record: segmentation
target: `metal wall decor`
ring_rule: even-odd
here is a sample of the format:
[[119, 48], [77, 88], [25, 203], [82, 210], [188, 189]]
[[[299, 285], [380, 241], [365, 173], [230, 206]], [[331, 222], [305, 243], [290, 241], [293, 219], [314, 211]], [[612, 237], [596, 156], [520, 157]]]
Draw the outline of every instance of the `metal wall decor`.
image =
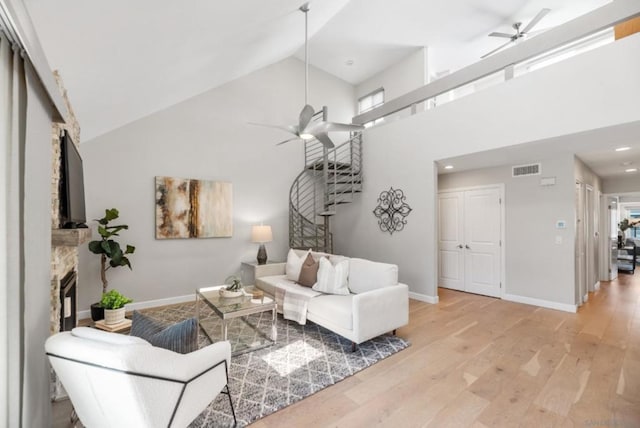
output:
[[388, 191], [382, 191], [377, 201], [378, 205], [373, 211], [374, 215], [378, 218], [378, 225], [383, 232], [388, 232], [392, 235], [396, 231], [402, 231], [407, 222], [406, 218], [412, 210], [410, 206], [405, 202], [406, 198], [402, 190], [391, 187]]

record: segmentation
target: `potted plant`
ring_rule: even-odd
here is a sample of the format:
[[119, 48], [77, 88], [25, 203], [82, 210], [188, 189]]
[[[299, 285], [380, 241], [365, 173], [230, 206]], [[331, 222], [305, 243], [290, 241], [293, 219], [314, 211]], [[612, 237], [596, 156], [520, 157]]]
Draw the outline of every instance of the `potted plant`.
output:
[[125, 317], [125, 305], [132, 302], [133, 300], [124, 296], [115, 289], [103, 294], [100, 302], [101, 306], [104, 310], [104, 316], [105, 324], [110, 325], [117, 324], [123, 321]]
[[226, 287], [222, 288], [219, 292], [222, 297], [238, 297], [244, 294], [243, 291], [243, 286], [240, 278], [233, 275], [226, 278], [225, 281]]
[[[101, 256], [101, 280], [103, 287], [102, 294], [107, 293], [108, 282], [106, 276], [107, 269], [123, 266], [127, 266], [132, 269], [131, 263], [127, 255], [134, 253], [135, 247], [131, 245], [126, 245], [124, 252], [119, 243], [113, 238], [119, 235], [119, 231], [129, 229], [128, 225], [111, 225], [110, 222], [119, 218], [119, 213], [117, 209], [113, 208], [105, 210], [105, 215], [103, 218], [94, 220], [99, 223], [98, 230], [101, 239], [89, 242], [88, 247], [91, 252]], [[96, 321], [103, 318], [102, 309], [100, 302], [91, 305], [92, 319]]]

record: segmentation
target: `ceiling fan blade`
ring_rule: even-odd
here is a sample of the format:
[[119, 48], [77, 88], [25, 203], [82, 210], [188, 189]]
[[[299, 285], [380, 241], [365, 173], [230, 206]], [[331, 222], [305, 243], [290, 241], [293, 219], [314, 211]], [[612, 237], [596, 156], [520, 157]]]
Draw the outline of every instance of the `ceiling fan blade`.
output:
[[482, 56], [481, 55], [481, 59], [483, 59], [495, 53], [512, 43], [514, 42], [510, 41], [493, 50], [489, 52]]
[[347, 124], [331, 122], [322, 122], [318, 127], [318, 131], [326, 133], [329, 132], [353, 132], [363, 130], [365, 126], [353, 124]]
[[548, 14], [551, 10], [547, 8], [543, 8], [521, 32], [522, 33], [527, 33], [543, 18]]
[[316, 139], [322, 143], [327, 149], [331, 149], [335, 147], [334, 143], [331, 140], [326, 133], [319, 133], [315, 135]]
[[313, 107], [307, 104], [303, 108], [300, 114], [299, 119], [299, 124], [298, 128], [300, 132], [304, 131], [307, 126], [311, 120], [314, 114], [314, 110]]
[[488, 35], [488, 36], [493, 37], [498, 37], [507, 38], [511, 39], [514, 35], [500, 32], [493, 32]]
[[295, 137], [288, 139], [280, 142], [276, 144], [277, 146], [280, 145], [285, 144], [285, 143], [299, 139], [298, 137]]
[[297, 134], [297, 129], [295, 126], [289, 125], [284, 126], [278, 125], [264, 124], [252, 122], [247, 122], [249, 125], [265, 127], [276, 129], [279, 129], [290, 133]]

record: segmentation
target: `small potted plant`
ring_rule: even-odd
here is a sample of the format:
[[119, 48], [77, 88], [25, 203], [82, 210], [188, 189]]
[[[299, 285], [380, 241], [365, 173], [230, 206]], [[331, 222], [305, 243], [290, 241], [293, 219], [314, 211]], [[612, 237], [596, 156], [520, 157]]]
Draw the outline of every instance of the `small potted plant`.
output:
[[105, 319], [105, 324], [110, 325], [117, 324], [123, 321], [125, 317], [125, 305], [132, 302], [133, 300], [124, 296], [116, 290], [114, 289], [108, 292], [103, 294], [100, 303], [104, 310]]
[[226, 278], [225, 281], [226, 287], [220, 289], [220, 295], [223, 297], [238, 297], [243, 295], [243, 286], [240, 278], [233, 275]]
[[[97, 229], [102, 239], [89, 242], [88, 247], [92, 253], [100, 255], [101, 259], [101, 266], [100, 275], [103, 289], [102, 294], [107, 293], [108, 282], [106, 276], [107, 269], [123, 266], [127, 266], [132, 269], [131, 263], [126, 255], [134, 253], [135, 247], [131, 245], [126, 245], [124, 252], [119, 243], [113, 238], [119, 236], [120, 230], [128, 230], [129, 225], [110, 225], [111, 221], [115, 220], [119, 217], [119, 213], [117, 209], [114, 208], [110, 209], [105, 209], [105, 217], [96, 220], [99, 224]], [[104, 317], [100, 302], [91, 305], [92, 319], [96, 322]]]

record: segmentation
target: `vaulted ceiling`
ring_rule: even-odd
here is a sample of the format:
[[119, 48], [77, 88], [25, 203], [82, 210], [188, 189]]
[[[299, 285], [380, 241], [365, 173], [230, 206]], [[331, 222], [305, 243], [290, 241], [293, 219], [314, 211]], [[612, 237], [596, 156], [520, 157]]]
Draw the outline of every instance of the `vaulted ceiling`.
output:
[[[304, 18], [298, 10], [304, 0], [165, 1], [151, 0], [55, 0], [25, 0], [51, 67], [60, 71], [82, 126], [85, 141], [293, 55], [302, 57]], [[454, 70], [477, 60], [480, 55], [498, 46], [502, 40], [485, 37], [491, 31], [511, 32], [510, 23], [520, 20], [526, 23], [543, 7], [553, 8], [539, 28], [557, 25], [604, 4], [607, 0], [385, 0], [315, 0], [310, 3], [309, 23], [311, 64], [353, 84], [357, 84], [397, 62], [420, 46], [430, 46], [433, 71]]]

